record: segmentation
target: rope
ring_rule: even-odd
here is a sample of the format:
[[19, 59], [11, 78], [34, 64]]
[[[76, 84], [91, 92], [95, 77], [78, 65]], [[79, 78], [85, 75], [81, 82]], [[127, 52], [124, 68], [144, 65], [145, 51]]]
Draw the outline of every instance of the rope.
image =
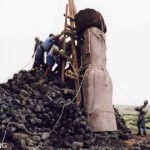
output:
[[31, 60], [20, 69], [21, 70], [28, 66], [32, 61], [33, 63], [34, 58], [31, 59]]
[[[44, 133], [33, 133], [29, 132], [23, 123], [21, 124], [13, 122], [9, 122], [7, 126], [6, 125], [6, 129], [7, 129], [9, 125], [14, 124], [14, 125], [18, 125], [22, 126], [27, 133], [31, 135], [40, 135]], [[3, 143], [5, 139], [7, 131], [5, 129], [5, 132], [1, 143]]]
[[122, 91], [123, 94], [126, 95], [131, 102], [133, 104], [134, 104], [133, 99], [134, 98], [132, 98], [127, 94], [125, 90], [122, 89], [115, 81], [114, 79], [113, 81], [115, 84], [117, 88], [118, 86], [118, 90], [119, 88], [121, 92]]
[[[91, 67], [93, 66], [91, 64], [86, 70], [83, 77], [82, 81], [78, 90], [75, 96], [72, 100], [73, 101], [71, 101], [68, 103], [64, 104], [64, 105], [60, 114], [60, 115], [51, 131], [50, 132], [50, 136], [51, 134], [55, 129], [59, 122], [62, 117], [65, 107], [69, 105], [74, 102], [80, 91], [84, 81], [87, 70]], [[7, 126], [6, 125], [6, 129], [4, 135], [2, 139], [2, 142], [0, 143], [3, 143], [5, 139], [7, 132], [8, 131], [6, 131], [9, 125], [13, 125], [14, 123], [14, 125], [18, 125], [22, 126], [27, 133], [31, 135], [42, 135], [45, 133], [32, 133], [29, 131], [27, 129], [23, 123], [21, 124], [13, 122], [9, 122]], [[26, 64], [26, 65], [21, 68], [21, 70], [31, 63], [33, 60], [33, 58], [31, 61]], [[125, 93], [126, 92], [122, 90], [127, 96], [131, 101], [131, 98]], [[72, 63], [70, 61], [70, 63], [72, 67]], [[76, 74], [77, 74], [76, 70], [74, 70]], [[121, 89], [120, 87], [119, 89]]]
[[[69, 105], [74, 102], [74, 101], [78, 95], [80, 91], [84, 81], [85, 76], [87, 71], [91, 66], [89, 66], [85, 72], [81, 83], [79, 88], [75, 96], [72, 101], [66, 104], [64, 104], [62, 111], [59, 118], [58, 119], [55, 125], [51, 131], [50, 134], [53, 132], [57, 125], [63, 114], [65, 106]], [[71, 61], [70, 64], [72, 65]], [[77, 75], [77, 72], [76, 73]]]
[[[33, 62], [33, 57], [31, 60], [20, 69], [17, 69], [19, 70], [15, 72], [19, 72], [19, 71], [24, 69], [26, 67], [32, 62]], [[14, 75], [9, 76], [8, 78], [3, 81], [3, 83], [4, 83]]]
[[[89, 66], [85, 72], [81, 83], [79, 88], [75, 96], [71, 102], [64, 104], [63, 108], [62, 109], [61, 113], [54, 126], [50, 132], [50, 136], [51, 134], [55, 129], [58, 123], [62, 117], [64, 110], [65, 106], [67, 106], [74, 102], [74, 101], [78, 95], [80, 91], [84, 81], [85, 75], [87, 71], [91, 66]], [[11, 122], [10, 121], [6, 127], [6, 129], [4, 135], [2, 139], [2, 142], [0, 143], [3, 143], [5, 139], [7, 132], [8, 131], [6, 131], [8, 127], [10, 124], [21, 125], [25, 130], [28, 134], [33, 135], [42, 135], [45, 133], [33, 133], [29, 132], [23, 123], [22, 124]]]

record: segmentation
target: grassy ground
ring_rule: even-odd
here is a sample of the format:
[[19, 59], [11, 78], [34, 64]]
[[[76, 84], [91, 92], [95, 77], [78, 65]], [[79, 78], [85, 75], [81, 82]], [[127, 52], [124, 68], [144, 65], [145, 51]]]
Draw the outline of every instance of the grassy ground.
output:
[[[133, 134], [137, 133], [137, 128], [136, 123], [137, 125], [138, 112], [137, 112], [134, 110], [136, 106], [131, 106], [119, 105], [115, 105], [115, 109], [116, 107], [119, 111], [119, 112], [125, 120], [126, 122], [126, 124], [128, 127], [129, 128], [132, 130]], [[147, 118], [146, 121], [147, 121], [146, 125], [147, 129], [147, 133], [150, 134], [150, 110], [147, 114]]]

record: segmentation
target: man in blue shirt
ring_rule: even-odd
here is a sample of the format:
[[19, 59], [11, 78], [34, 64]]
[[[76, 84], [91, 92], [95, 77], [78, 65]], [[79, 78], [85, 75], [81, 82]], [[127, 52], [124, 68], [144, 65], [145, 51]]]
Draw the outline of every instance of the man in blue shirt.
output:
[[37, 47], [35, 56], [35, 60], [33, 65], [33, 69], [41, 67], [40, 66], [40, 65], [44, 66], [45, 65], [44, 60], [44, 53], [47, 52], [48, 53], [52, 46], [55, 42], [58, 38], [59, 40], [59, 38], [62, 34], [62, 33], [55, 36], [52, 34], [50, 34], [48, 38], [40, 45]]
[[138, 134], [136, 135], [141, 135], [142, 134], [141, 131], [143, 128], [143, 135], [147, 136], [146, 135], [146, 131], [145, 122], [146, 115], [148, 111], [148, 102], [149, 101], [145, 100], [143, 105], [139, 107], [136, 107], [135, 110], [139, 112], [137, 124], [138, 130]]
[[[52, 71], [52, 69], [56, 62], [57, 65], [55, 69], [53, 71], [58, 73], [59, 75], [61, 72], [61, 67], [60, 63], [62, 62], [62, 58], [60, 57], [59, 53], [56, 52], [59, 51], [63, 51], [63, 38], [59, 39], [58, 39], [52, 47], [50, 51], [47, 56], [47, 64], [48, 66], [45, 72], [44, 71], [44, 76], [48, 77]], [[71, 53], [71, 41], [68, 41], [66, 44], [66, 49], [64, 54], [69, 57], [70, 57]]]
[[53, 43], [53, 45], [49, 52], [47, 56], [47, 63], [48, 67], [47, 67], [45, 72], [44, 75], [44, 76], [48, 77], [50, 72], [51, 72], [53, 67], [55, 64], [56, 62], [59, 67], [60, 59], [59, 55], [55, 52], [55, 48], [58, 52], [61, 48], [62, 50], [62, 39], [60, 40], [59, 38], [55, 43], [54, 45]]

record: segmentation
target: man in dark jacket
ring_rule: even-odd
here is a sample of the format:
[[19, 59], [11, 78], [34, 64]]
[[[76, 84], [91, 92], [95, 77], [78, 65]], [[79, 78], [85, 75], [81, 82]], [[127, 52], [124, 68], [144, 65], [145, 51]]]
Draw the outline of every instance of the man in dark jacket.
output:
[[33, 58], [36, 52], [38, 46], [42, 44], [43, 42], [38, 38], [40, 37], [36, 37], [35, 39], [34, 52], [32, 56], [32, 58]]
[[143, 135], [147, 136], [146, 135], [146, 133], [145, 120], [148, 109], [148, 102], [149, 101], [145, 100], [143, 105], [139, 107], [135, 108], [135, 110], [139, 112], [137, 124], [138, 130], [138, 135], [141, 135], [141, 131], [143, 128]]

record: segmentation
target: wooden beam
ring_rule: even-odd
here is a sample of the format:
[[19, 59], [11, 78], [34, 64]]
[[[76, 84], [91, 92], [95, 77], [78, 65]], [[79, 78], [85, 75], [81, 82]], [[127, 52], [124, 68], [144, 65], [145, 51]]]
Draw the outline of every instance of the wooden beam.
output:
[[73, 15], [75, 16], [77, 12], [76, 7], [74, 1], [75, 0], [72, 0], [73, 10]]
[[59, 55], [63, 58], [68, 61], [70, 61], [70, 57], [65, 54], [64, 51], [60, 51], [56, 49], [53, 49], [54, 52]]
[[69, 25], [67, 25], [67, 29], [68, 28], [73, 31], [76, 31], [75, 27], [73, 27]]
[[65, 73], [65, 77], [73, 80], [77, 80], [77, 77], [74, 76], [67, 73]]
[[[71, 20], [69, 21], [75, 21], [74, 18], [73, 18], [68, 15], [67, 18]], [[65, 14], [64, 15], [65, 17]]]
[[[73, 71], [75, 72], [77, 77], [77, 81], [75, 83], [76, 94], [78, 91], [80, 86], [79, 81], [79, 74], [77, 55], [75, 44], [75, 39], [73, 36], [71, 39], [72, 54], [72, 58], [73, 62], [72, 67], [73, 65], [75, 70]], [[75, 18], [74, 17], [76, 13], [75, 5], [73, 0], [68, 0], [69, 8], [69, 14], [71, 18]], [[79, 92], [77, 97], [76, 98], [77, 105], [79, 105], [81, 100], [81, 93]], [[70, 21], [70, 26], [73, 28], [75, 28], [75, 22]]]
[[64, 71], [68, 74], [72, 75], [73, 76], [77, 77], [75, 73], [74, 72], [70, 70], [68, 70]]
[[[61, 77], [61, 81], [64, 82], [64, 77], [65, 63], [66, 63], [64, 59], [62, 62], [62, 68]], [[68, 4], [66, 4], [65, 18], [64, 30], [65, 32], [67, 26], [67, 22], [68, 8]], [[63, 47], [64, 51], [66, 48], [66, 34], [64, 33]]]
[[62, 89], [64, 90], [64, 94], [68, 94], [75, 95], [75, 90], [69, 89]]

